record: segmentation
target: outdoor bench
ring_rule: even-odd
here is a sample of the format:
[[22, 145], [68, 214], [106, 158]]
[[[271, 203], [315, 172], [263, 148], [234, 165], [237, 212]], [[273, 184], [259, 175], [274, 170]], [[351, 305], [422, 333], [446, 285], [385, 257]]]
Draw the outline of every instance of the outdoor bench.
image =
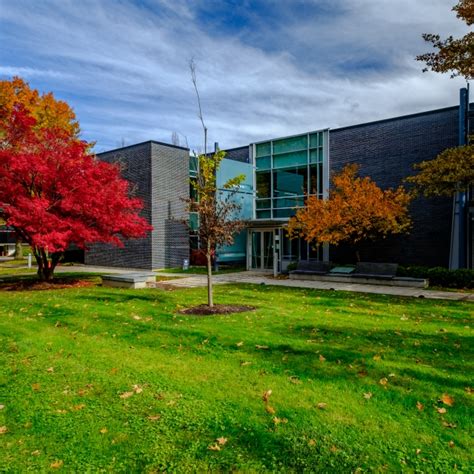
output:
[[330, 262], [312, 261], [298, 261], [296, 270], [289, 273], [295, 274], [299, 274], [306, 275], [304, 274], [315, 275], [324, 275], [332, 268], [332, 264]]
[[152, 272], [138, 272], [134, 273], [117, 274], [103, 275], [102, 280], [103, 286], [115, 287], [130, 288], [146, 288], [148, 283], [152, 283], [156, 281], [156, 274]]

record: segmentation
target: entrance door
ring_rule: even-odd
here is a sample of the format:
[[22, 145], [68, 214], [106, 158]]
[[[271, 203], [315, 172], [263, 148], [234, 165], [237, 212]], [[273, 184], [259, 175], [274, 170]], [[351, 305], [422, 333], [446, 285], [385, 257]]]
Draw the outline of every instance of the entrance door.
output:
[[251, 230], [251, 269], [264, 271], [265, 270], [273, 270], [274, 248], [274, 240], [273, 231], [269, 231]]

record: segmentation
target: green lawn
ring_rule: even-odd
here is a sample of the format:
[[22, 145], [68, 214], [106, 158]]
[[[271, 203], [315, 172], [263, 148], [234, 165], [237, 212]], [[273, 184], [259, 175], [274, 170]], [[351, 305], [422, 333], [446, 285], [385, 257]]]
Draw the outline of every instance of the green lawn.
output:
[[[161, 269], [156, 272], [160, 273], [162, 272], [166, 273], [189, 274], [207, 274], [207, 268], [204, 266], [190, 266], [188, 270], [184, 270], [180, 267]], [[224, 274], [245, 271], [245, 268], [241, 267], [232, 267], [220, 266], [218, 271], [216, 272], [213, 271], [213, 275], [220, 274]]]
[[[473, 406], [471, 390], [473, 370], [473, 304], [243, 285], [216, 286], [216, 300], [222, 303], [255, 305], [258, 311], [218, 317], [195, 317], [176, 314], [178, 309], [205, 301], [205, 288], [173, 291], [127, 290], [97, 287], [49, 291], [0, 292], [0, 471], [12, 472], [62, 470], [80, 472], [244, 471], [401, 472], [473, 472], [472, 442]], [[267, 407], [261, 396], [271, 389]]]

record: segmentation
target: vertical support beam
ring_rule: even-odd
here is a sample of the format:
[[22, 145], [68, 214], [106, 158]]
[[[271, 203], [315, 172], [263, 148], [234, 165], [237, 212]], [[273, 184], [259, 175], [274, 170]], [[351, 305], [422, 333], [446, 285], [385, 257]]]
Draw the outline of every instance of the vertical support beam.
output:
[[[461, 268], [466, 268], [467, 264], [466, 258], [467, 254], [467, 229], [466, 222], [467, 218], [466, 209], [467, 196], [465, 192], [458, 192], [453, 199], [453, 212], [451, 236], [450, 257], [449, 268], [453, 270]], [[459, 122], [459, 132], [458, 145], [462, 146], [467, 144], [468, 136], [469, 91], [469, 87], [460, 89]]]

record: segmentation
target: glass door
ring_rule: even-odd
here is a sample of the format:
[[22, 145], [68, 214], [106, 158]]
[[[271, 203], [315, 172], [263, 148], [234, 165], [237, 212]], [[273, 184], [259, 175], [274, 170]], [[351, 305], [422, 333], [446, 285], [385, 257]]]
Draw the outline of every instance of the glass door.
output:
[[274, 258], [274, 240], [273, 231], [255, 230], [251, 230], [251, 269], [258, 270], [273, 270]]

